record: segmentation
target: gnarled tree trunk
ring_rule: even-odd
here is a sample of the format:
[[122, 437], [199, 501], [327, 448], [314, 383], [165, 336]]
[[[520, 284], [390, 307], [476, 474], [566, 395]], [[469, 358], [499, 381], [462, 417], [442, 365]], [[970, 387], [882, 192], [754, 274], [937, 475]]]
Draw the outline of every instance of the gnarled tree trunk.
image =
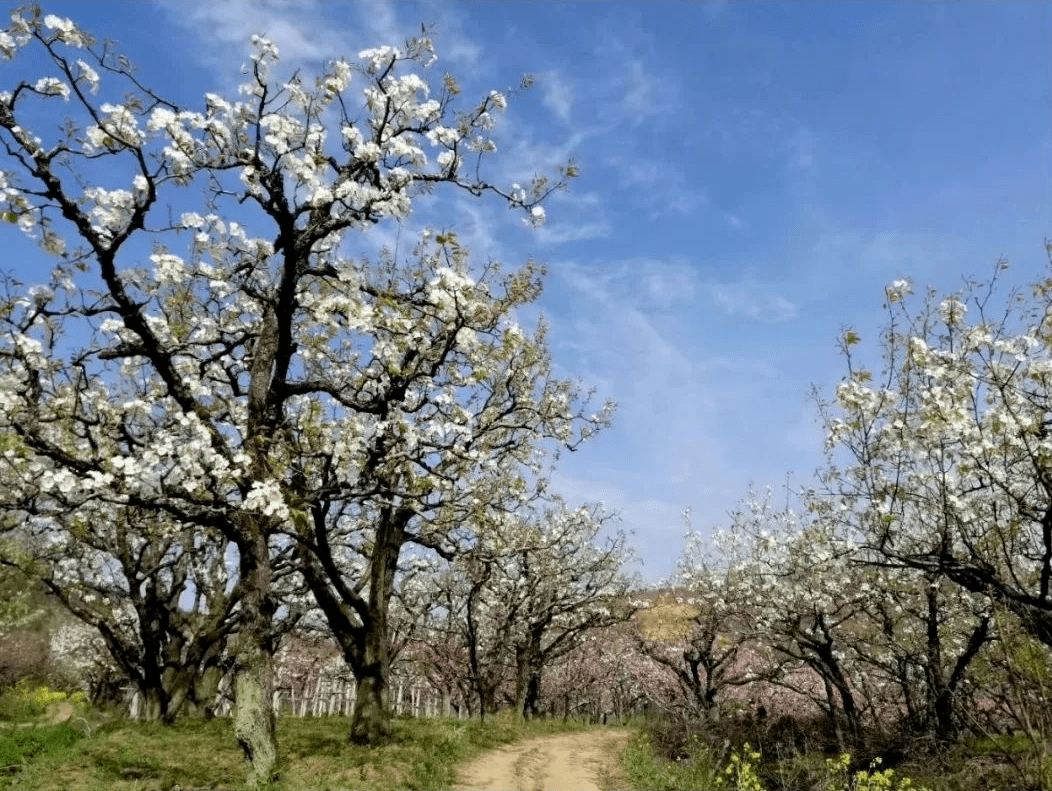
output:
[[388, 666], [385, 635], [374, 633], [369, 635], [362, 664], [354, 668], [357, 682], [357, 691], [349, 738], [352, 743], [370, 745], [381, 743], [390, 737], [392, 732], [388, 690]]
[[240, 581], [243, 591], [240, 631], [234, 643], [235, 735], [249, 765], [248, 785], [253, 788], [274, 781], [277, 756], [275, 721], [272, 704], [273, 682], [273, 648], [271, 638], [271, 624], [275, 608], [270, 594], [271, 570], [265, 533], [257, 528], [254, 539], [240, 546]]

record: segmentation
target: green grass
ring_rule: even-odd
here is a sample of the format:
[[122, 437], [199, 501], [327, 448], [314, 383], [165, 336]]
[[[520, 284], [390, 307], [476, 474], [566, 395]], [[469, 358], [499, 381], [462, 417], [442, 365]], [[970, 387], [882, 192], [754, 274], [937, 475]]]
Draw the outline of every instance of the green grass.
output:
[[[1024, 735], [1017, 735], [965, 741], [944, 753], [915, 759], [888, 772], [878, 765], [854, 779], [855, 786], [842, 771], [833, 771], [828, 763], [831, 757], [818, 754], [798, 755], [756, 766], [756, 774], [766, 788], [812, 789], [830, 791], [845, 788], [888, 791], [904, 789], [936, 791], [1021, 791], [1025, 789], [1052, 789], [1052, 743], [1043, 751], [1035, 748], [1032, 740]], [[680, 761], [670, 761], [655, 752], [649, 731], [645, 726], [633, 734], [621, 758], [622, 767], [631, 787], [666, 791], [672, 789], [721, 789], [756, 788], [752, 783], [728, 782], [726, 772], [727, 758], [702, 744], [688, 744], [684, 751], [688, 755]]]
[[[68, 789], [72, 791], [170, 791], [178, 786], [184, 789], [239, 789], [245, 780], [245, 767], [228, 719], [184, 721], [171, 726], [120, 721], [103, 722], [89, 712], [60, 724], [0, 725], [0, 789]], [[282, 718], [278, 722], [280, 789], [390, 791], [394, 789], [448, 789], [455, 785], [458, 766], [485, 751], [522, 738], [585, 729], [584, 724], [556, 720], [521, 723], [504, 716], [480, 722], [443, 719], [395, 719], [394, 736], [388, 744], [372, 749], [347, 744], [348, 722], [345, 718]], [[997, 746], [988, 740], [965, 744], [941, 759], [927, 764], [897, 767], [896, 779], [911, 775], [915, 787], [924, 786], [935, 791], [984, 791], [1021, 788], [1020, 769], [1031, 778], [1043, 770], [1028, 741], [1017, 737]], [[726, 776], [727, 758], [700, 743], [688, 746], [686, 760], [669, 761], [654, 755], [648, 729], [641, 727], [632, 734], [620, 761], [630, 789], [735, 789], [744, 786]], [[808, 755], [757, 768], [769, 787], [832, 788], [832, 779], [824, 770], [824, 756]], [[1006, 745], [1019, 768], [1015, 768], [999, 753]]]
[[45, 713], [46, 705], [33, 697], [24, 694], [24, 688], [9, 688], [0, 693], [0, 722], [24, 722], [41, 716]]
[[705, 747], [700, 744], [690, 751], [691, 755], [681, 761], [670, 761], [654, 753], [649, 729], [643, 728], [632, 734], [621, 758], [621, 763], [630, 787], [658, 791], [673, 791], [677, 789], [719, 789], [721, 781], [719, 764]]
[[921, 783], [936, 791], [985, 791], [989, 789], [1041, 789], [1052, 790], [1052, 743], [1045, 743], [1042, 750], [1040, 738], [1033, 739], [1025, 734], [1018, 733], [964, 740], [936, 762], [912, 767], [912, 775]]
[[20, 766], [40, 756], [64, 752], [84, 736], [82, 731], [67, 723], [47, 726], [9, 728], [0, 733], [0, 769], [11, 771], [8, 767]]
[[[388, 791], [392, 789], [448, 789], [455, 784], [458, 765], [483, 751], [520, 738], [584, 729], [580, 723], [553, 721], [522, 723], [501, 716], [482, 723], [441, 719], [396, 719], [393, 739], [382, 747], [368, 748], [347, 744], [348, 719], [347, 718], [281, 718], [278, 725], [280, 788], [309, 789], [361, 789], [365, 791]], [[86, 738], [50, 738], [45, 747], [20, 754], [13, 748], [11, 766], [25, 765], [20, 770], [0, 776], [0, 788], [138, 791], [167, 791], [176, 787], [237, 789], [245, 780], [245, 764], [233, 738], [231, 720], [185, 721], [168, 726], [121, 721], [100, 725]], [[75, 722], [59, 726], [64, 734], [84, 732]], [[24, 729], [44, 733], [45, 728]]]

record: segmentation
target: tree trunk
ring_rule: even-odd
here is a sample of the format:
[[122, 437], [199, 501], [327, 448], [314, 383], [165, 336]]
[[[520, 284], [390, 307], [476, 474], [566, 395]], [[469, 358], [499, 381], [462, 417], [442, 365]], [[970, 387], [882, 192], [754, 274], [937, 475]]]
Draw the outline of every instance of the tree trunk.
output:
[[350, 741], [355, 744], [376, 745], [388, 739], [392, 733], [388, 704], [387, 685], [385, 666], [378, 663], [372, 663], [367, 672], [363, 671], [357, 678], [357, 691], [350, 733]]
[[516, 678], [515, 703], [516, 715], [520, 720], [524, 720], [528, 717], [527, 704], [527, 689], [529, 670], [529, 647], [520, 645], [516, 647]]
[[357, 694], [349, 738], [354, 744], [377, 745], [389, 739], [392, 733], [388, 694], [389, 675], [388, 626], [388, 606], [392, 589], [392, 579], [401, 544], [400, 540], [391, 542], [386, 552], [377, 552], [374, 557], [370, 586], [370, 611], [367, 617], [363, 617], [363, 649], [352, 669], [357, 681]]
[[139, 718], [147, 722], [164, 722], [168, 724], [166, 717], [167, 712], [165, 696], [163, 690], [158, 688], [144, 688], [140, 690], [142, 698], [142, 703]]
[[313, 527], [312, 538], [316, 545], [312, 553], [301, 545], [297, 553], [300, 568], [356, 680], [356, 687], [349, 741], [358, 744], [377, 745], [387, 740], [392, 732], [388, 694], [390, 658], [389, 654], [388, 613], [398, 559], [405, 537], [405, 527], [415, 512], [408, 509], [384, 508], [377, 522], [375, 541], [369, 568], [369, 591], [367, 599], [346, 583], [332, 554], [328, 541], [327, 508], [316, 503], [311, 510]]
[[540, 712], [539, 702], [541, 689], [541, 673], [539, 669], [535, 672], [530, 674], [527, 685], [526, 694], [525, 710], [527, 714], [531, 719], [539, 716]]
[[222, 668], [215, 666], [208, 666], [194, 682], [192, 695], [194, 715], [209, 720], [213, 718], [216, 699], [223, 674]]
[[273, 685], [273, 651], [270, 631], [274, 607], [270, 593], [271, 571], [266, 538], [262, 530], [257, 530], [254, 540], [239, 547], [241, 584], [243, 588], [242, 618], [236, 642], [234, 676], [235, 714], [235, 734], [249, 764], [248, 786], [255, 788], [275, 780], [277, 749], [272, 701]]
[[192, 709], [193, 703], [189, 698], [192, 682], [192, 670], [184, 668], [166, 668], [163, 682], [165, 693], [169, 700], [162, 716], [164, 724], [172, 724], [178, 717], [188, 713], [188, 709]]
[[271, 706], [272, 670], [269, 656], [263, 648], [243, 648], [239, 651], [238, 666], [235, 670], [234, 687], [236, 705], [235, 722], [235, 734], [249, 764], [248, 785], [253, 788], [273, 781], [277, 750], [275, 734], [275, 723]]
[[516, 685], [516, 713], [520, 719], [527, 720], [535, 718], [539, 711], [538, 703], [540, 695], [541, 673], [530, 666], [524, 670], [520, 669]]
[[542, 632], [529, 634], [527, 642], [516, 647], [516, 711], [520, 719], [532, 719], [538, 714], [541, 682], [545, 658], [541, 649]]

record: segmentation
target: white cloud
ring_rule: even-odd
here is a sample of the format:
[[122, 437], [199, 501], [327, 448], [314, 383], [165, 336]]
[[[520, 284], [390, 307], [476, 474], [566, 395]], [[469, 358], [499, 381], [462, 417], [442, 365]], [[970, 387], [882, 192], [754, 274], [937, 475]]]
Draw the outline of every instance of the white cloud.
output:
[[711, 136], [721, 154], [734, 157], [754, 157], [772, 159], [782, 162], [785, 167], [797, 170], [805, 170], [815, 166], [817, 143], [814, 132], [801, 120], [789, 114], [771, 110], [766, 106], [751, 106], [739, 105], [727, 112], [714, 113], [706, 133]]
[[[903, 277], [913, 278], [920, 285], [944, 285], [952, 288], [957, 286], [960, 273], [967, 272], [985, 274], [991, 269], [999, 251], [991, 248], [987, 259], [976, 253], [976, 246], [967, 244], [959, 237], [938, 233], [894, 231], [889, 230], [870, 233], [831, 231], [823, 234], [815, 241], [808, 256], [816, 277], [824, 278], [829, 271], [843, 271], [846, 267], [858, 274], [881, 279], [879, 283], [874, 283], [878, 302], [884, 286], [892, 280]], [[953, 280], [945, 283], [932, 283], [933, 279], [952, 272]]]
[[582, 222], [574, 222], [570, 220], [547, 224], [538, 230], [538, 239], [542, 245], [549, 246], [560, 244], [567, 242], [606, 238], [612, 236], [613, 230], [611, 222], [603, 217], [597, 220]]
[[209, 65], [227, 65], [232, 58], [246, 59], [249, 52], [249, 40], [253, 34], [264, 35], [278, 46], [282, 62], [293, 68], [348, 54], [347, 38], [334, 25], [326, 24], [324, 4], [309, 1], [293, 3], [255, 0], [251, 2], [162, 2], [162, 6], [174, 22], [208, 43], [198, 49], [197, 56]]
[[716, 284], [711, 287], [711, 298], [718, 308], [729, 315], [740, 315], [750, 319], [766, 323], [779, 323], [792, 320], [799, 314], [795, 304], [780, 295], [768, 293], [752, 282], [746, 281], [737, 283]]
[[[371, 2], [365, 8], [359, 7], [360, 11], [365, 9], [365, 13], [358, 14], [362, 27], [368, 34], [370, 42], [367, 46], [379, 46], [386, 45], [399, 47], [407, 37], [406, 27], [399, 20], [396, 13], [396, 7], [393, 3], [385, 2]], [[417, 33], [418, 29], [411, 32]]]
[[638, 156], [633, 152], [620, 152], [606, 159], [605, 165], [615, 171], [615, 177], [621, 188], [632, 192], [632, 201], [646, 206], [650, 211], [651, 218], [656, 218], [670, 212], [686, 216], [708, 203], [708, 197], [702, 188], [687, 184], [682, 168], [677, 168], [653, 156]]
[[700, 281], [696, 268], [687, 259], [675, 257], [661, 259], [640, 257], [598, 263], [593, 265], [570, 261], [560, 262], [554, 274], [567, 285], [599, 303], [606, 309], [617, 311], [632, 308], [647, 312], [667, 313], [671, 306], [690, 303], [698, 293]]
[[682, 76], [675, 71], [657, 66], [662, 60], [657, 53], [665, 46], [651, 35], [638, 31], [630, 39], [611, 31], [600, 30], [593, 56], [597, 62], [610, 65], [600, 73], [600, 78], [590, 77], [589, 93], [599, 104], [602, 124], [615, 124], [619, 127], [626, 125], [634, 130], [646, 122], [664, 118], [670, 124], [675, 123], [689, 103], [684, 100]]
[[[252, 34], [262, 34], [278, 45], [282, 63], [291, 70], [316, 66], [341, 56], [353, 60], [362, 49], [384, 45], [399, 47], [408, 39], [421, 33], [420, 21], [400, 18], [398, 4], [389, 2], [350, 3], [336, 4], [306, 0], [240, 0], [236, 2], [181, 2], [162, 0], [160, 4], [175, 23], [207, 42], [198, 51], [198, 57], [209, 65], [227, 65], [231, 57], [246, 58]], [[462, 20], [451, 5], [440, 3], [431, 6], [436, 51], [441, 62], [454, 65], [456, 70], [472, 71], [478, 64], [482, 49], [464, 34]]]
[[539, 76], [538, 81], [541, 91], [544, 106], [565, 123], [571, 123], [574, 100], [574, 89], [562, 76], [558, 71], [549, 71]]
[[807, 127], [800, 124], [788, 140], [788, 163], [791, 168], [804, 169], [812, 167], [814, 163], [814, 156], [815, 142], [813, 133]]

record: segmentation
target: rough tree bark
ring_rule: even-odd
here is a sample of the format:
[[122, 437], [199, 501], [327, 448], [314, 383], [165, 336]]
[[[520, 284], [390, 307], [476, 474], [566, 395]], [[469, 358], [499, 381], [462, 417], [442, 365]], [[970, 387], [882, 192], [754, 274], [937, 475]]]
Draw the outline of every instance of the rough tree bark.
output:
[[234, 651], [235, 735], [249, 765], [249, 784], [254, 787], [269, 783], [276, 779], [277, 746], [272, 702], [273, 692], [273, 661], [272, 624], [275, 608], [271, 588], [271, 567], [266, 537], [257, 529], [254, 541], [246, 541], [242, 547], [239, 562], [242, 591], [242, 617]]

